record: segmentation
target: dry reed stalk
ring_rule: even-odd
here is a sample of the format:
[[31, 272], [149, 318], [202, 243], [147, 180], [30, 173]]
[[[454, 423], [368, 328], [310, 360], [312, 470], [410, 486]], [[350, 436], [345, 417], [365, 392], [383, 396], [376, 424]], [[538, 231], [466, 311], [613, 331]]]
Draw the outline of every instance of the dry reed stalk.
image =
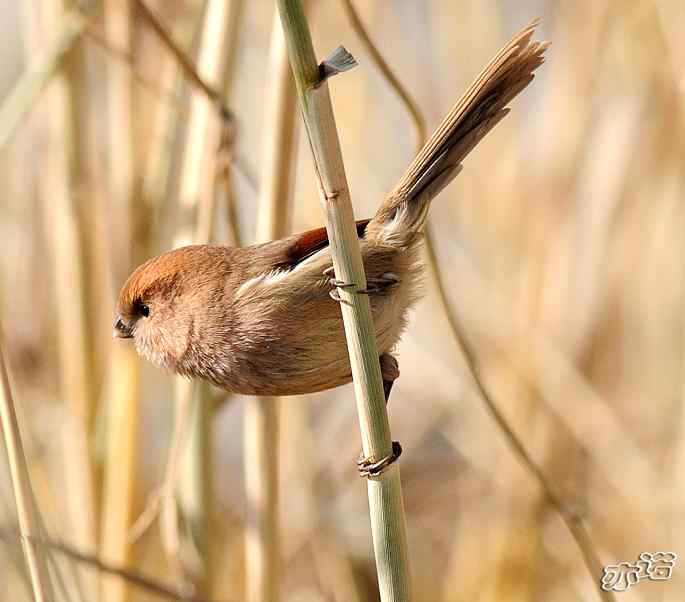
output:
[[256, 235], [256, 243], [267, 242], [286, 235], [289, 230], [289, 200], [292, 194], [293, 182], [293, 155], [296, 130], [296, 91], [290, 69], [285, 41], [278, 11], [274, 15], [271, 39], [269, 72], [267, 78], [268, 83], [265, 101], [265, 112], [263, 120], [265, 134], [260, 165], [261, 174]]
[[[214, 558], [212, 542], [211, 518], [213, 514], [212, 453], [212, 429], [213, 407], [210, 402], [211, 392], [209, 385], [202, 382], [188, 382], [191, 392], [187, 395], [191, 402], [186, 424], [186, 436], [180, 451], [178, 472], [179, 477], [176, 495], [178, 513], [164, 515], [167, 521], [176, 521], [176, 525], [166, 524], [166, 531], [179, 538], [173, 544], [178, 549], [178, 559], [185, 580], [193, 584], [193, 591], [209, 596], [214, 587]], [[176, 532], [180, 523], [182, 527], [180, 531]]]
[[[161, 57], [162, 65], [158, 70], [160, 82], [166, 93], [160, 94], [151, 88], [153, 103], [150, 109], [154, 114], [154, 123], [148, 149], [142, 170], [142, 201], [147, 209], [150, 223], [146, 229], [147, 235], [146, 255], [153, 255], [161, 251], [165, 234], [163, 222], [169, 208], [168, 199], [173, 196], [174, 168], [178, 162], [183, 119], [188, 113], [187, 103], [182, 101], [184, 85], [189, 79], [179, 64], [176, 53], [167, 52], [168, 45], [165, 40], [171, 40], [170, 35], [160, 24], [155, 30], [158, 38], [160, 27], [167, 37], [162, 42], [165, 46], [163, 56], [155, 59], [158, 63]], [[191, 47], [202, 25], [201, 11], [181, 35], [181, 42], [172, 42], [183, 48]], [[146, 22], [159, 21], [152, 9], [148, 9], [141, 14], [146, 15]], [[157, 11], [165, 3], [158, 2]], [[159, 41], [155, 40], [155, 48], [159, 46]], [[139, 9], [143, 3], [138, 2]]]
[[32, 539], [41, 535], [41, 524], [37, 506], [34, 499], [11, 389], [8, 371], [4, 358], [3, 343], [0, 337], [0, 423], [7, 452], [22, 546], [31, 582], [35, 602], [51, 602], [54, 598], [45, 553]]
[[[159, 252], [163, 234], [162, 227], [162, 217], [166, 204], [166, 200], [170, 197], [173, 177], [173, 168], [183, 111], [177, 104], [158, 102], [154, 105], [154, 125], [152, 131], [152, 138], [149, 144], [148, 159], [143, 167], [142, 200], [147, 208], [150, 221], [148, 226], [147, 255], [153, 255]], [[162, 78], [178, 91], [183, 83], [174, 60], [165, 60], [162, 69]]]
[[[110, 214], [110, 228], [119, 234], [112, 248], [112, 256], [116, 281], [120, 283], [132, 267], [135, 260], [132, 250], [133, 236], [136, 230], [134, 203], [135, 162], [136, 157], [134, 135], [135, 124], [134, 111], [135, 82], [132, 70], [123, 62], [109, 61], [107, 65], [107, 91], [108, 95], [107, 120], [109, 175], [108, 189], [113, 209]], [[103, 6], [105, 35], [108, 44], [117, 51], [132, 57], [135, 32], [133, 0], [105, 0]]]
[[184, 51], [176, 43], [167, 29], [147, 6], [144, 0], [134, 0], [138, 10], [148, 26], [152, 29], [174, 58], [176, 63], [181, 69], [186, 77], [193, 85], [201, 90], [207, 98], [216, 103], [227, 119], [231, 118], [231, 114], [224, 101], [225, 95], [220, 85], [216, 86], [203, 75], [195, 66]]
[[[96, 549], [98, 500], [97, 475], [91, 447], [91, 437], [96, 408], [96, 395], [93, 381], [94, 359], [91, 352], [89, 326], [86, 216], [89, 211], [82, 202], [90, 160], [88, 128], [83, 117], [86, 113], [82, 48], [73, 47], [61, 71], [54, 76], [49, 93], [50, 154], [44, 163], [43, 194], [47, 231], [52, 233], [52, 256], [55, 279], [58, 346], [62, 396], [67, 407], [67, 420], [64, 430], [66, 486], [70, 493], [67, 509], [73, 540], [81, 549], [91, 552]], [[54, 22], [72, 5], [61, 0], [47, 0], [44, 5], [46, 22]], [[86, 591], [95, 596], [96, 581], [82, 574]]]
[[[197, 242], [197, 236], [202, 235], [206, 241], [211, 238], [211, 231], [198, 232], [196, 223], [200, 202], [213, 204], [213, 189], [215, 180], [216, 156], [221, 138], [221, 120], [216, 101], [210, 102], [207, 95], [194, 93], [191, 99], [179, 186], [179, 205], [184, 215], [174, 242], [175, 246]], [[235, 41], [238, 17], [242, 0], [221, 1], [217, 0], [208, 0], [198, 55], [196, 71], [203, 82], [224, 92], [231, 51]]]
[[77, 10], [72, 10], [62, 16], [57, 20], [56, 33], [54, 40], [44, 52], [33, 68], [27, 70], [4, 100], [0, 109], [0, 151], [8, 143], [21, 124], [42, 91], [58, 72], [62, 65], [65, 58], [78, 42], [86, 29], [87, 19]]
[[[203, 201], [198, 208], [197, 223], [195, 227], [195, 240], [200, 241], [211, 239], [217, 191], [230, 191], [230, 163], [232, 155], [230, 147], [233, 130], [233, 115], [226, 103], [224, 90], [213, 81], [209, 81], [199, 71], [165, 26], [143, 0], [136, 0], [137, 7], [147, 26], [151, 28], [173, 59], [169, 66], [169, 75], [177, 73], [183, 76], [176, 82], [186, 81], [203, 94], [216, 111], [221, 113], [222, 130], [219, 135], [212, 128], [212, 135], [220, 138], [209, 140], [207, 147], [218, 146], [221, 150], [219, 158], [210, 152], [205, 159], [206, 170], [202, 176], [204, 184]], [[153, 202], [153, 231], [159, 234], [160, 226], [161, 203], [170, 193], [177, 138], [180, 112], [186, 114], [186, 107], [181, 107], [177, 101], [162, 111], [158, 111], [159, 135], [155, 137], [161, 147], [150, 153], [149, 172], [144, 192], [148, 204]], [[236, 28], [243, 0], [236, 0], [231, 11], [229, 31], [223, 52], [227, 57], [224, 72], [229, 71], [228, 64], [233, 55], [233, 49], [237, 41]], [[198, 106], [192, 96], [191, 106], [187, 113], [191, 114]], [[231, 219], [229, 226], [235, 239], [235, 220]], [[216, 180], [212, 182], [206, 179], [207, 174], [216, 173]], [[232, 196], [227, 193], [227, 206], [232, 207]]]
[[[287, 411], [282, 412], [280, 419], [279, 445], [280, 449], [280, 484], [279, 495], [283, 501], [280, 508], [281, 538], [281, 564], [286, 567], [301, 554], [305, 545], [316, 551], [316, 535], [320, 532], [321, 514], [317, 505], [315, 482], [318, 473], [324, 473], [330, 466], [321, 467], [319, 461], [326, 461], [317, 456], [312, 434], [310, 410], [311, 400], [304, 398], [290, 398], [286, 400]], [[350, 449], [351, 458], [359, 449]]]
[[[103, 499], [101, 557], [103, 561], [126, 568], [132, 565], [134, 559], [131, 542], [127, 536], [131, 523], [135, 499], [139, 460], [137, 454], [140, 413], [139, 408], [139, 360], [133, 349], [128, 346], [120, 345], [114, 350], [109, 378], [107, 434]], [[101, 594], [103, 600], [114, 602], [130, 600], [132, 593], [127, 582], [117, 578], [103, 577]]]
[[279, 599], [280, 564], [280, 539], [278, 517], [278, 437], [279, 431], [278, 426], [279, 398], [251, 398], [246, 402], [244, 423], [245, 435], [244, 452], [246, 496], [245, 541], [245, 569], [246, 601], [251, 602], [272, 602]]
[[84, 35], [90, 43], [101, 51], [109, 59], [120, 62], [130, 70], [137, 86], [155, 97], [164, 106], [169, 106], [177, 109], [181, 112], [185, 112], [186, 107], [177, 89], [171, 82], [167, 82], [163, 65], [159, 70], [161, 74], [153, 78], [143, 74], [133, 55], [118, 49], [111, 45], [97, 27], [90, 23], [87, 27]]
[[[336, 276], [340, 281], [353, 283], [359, 291], [365, 287], [365, 275], [327, 82], [321, 78], [308, 27], [300, 2], [296, 0], [279, 0], [278, 4], [300, 100], [300, 105], [314, 159]], [[385, 404], [369, 301], [365, 295], [343, 292], [342, 297], [346, 302], [341, 305], [354, 383], [364, 456], [376, 460], [390, 455], [392, 451], [390, 428]], [[410, 579], [407, 555], [406, 531], [399, 468], [395, 463], [380, 478], [367, 480], [372, 531], [381, 598], [384, 602], [410, 599]]]
[[[140, 407], [139, 390], [140, 386], [138, 359], [132, 345], [114, 344], [110, 362], [108, 395], [107, 446], [104, 461], [104, 478], [101, 553], [103, 560], [125, 567], [133, 563], [132, 545], [127, 535], [131, 525], [136, 489], [138, 461], [137, 444]], [[134, 192], [135, 165], [134, 116], [134, 77], [131, 69], [123, 62], [111, 61], [107, 64], [108, 76], [108, 128], [109, 176], [108, 189], [110, 200], [110, 229], [117, 233], [116, 238], [110, 238], [110, 258], [114, 282], [119, 282], [134, 263], [134, 244], [133, 235], [135, 231]], [[114, 48], [131, 56], [134, 37], [134, 14], [131, 0], [106, 0], [103, 7], [107, 41]], [[102, 599], [108, 602], [124, 602], [132, 597], [127, 581], [103, 575], [101, 586]]]
[[[245, 409], [244, 434], [244, 465], [246, 484], [246, 599], [250, 602], [272, 602], [279, 599], [280, 572], [280, 530], [278, 518], [279, 506], [279, 398], [248, 398]], [[256, 242], [261, 243], [284, 237], [288, 232], [288, 212], [294, 177], [294, 151], [296, 92], [289, 66], [287, 50], [277, 9], [273, 19], [264, 119], [264, 136], [260, 166], [262, 170], [258, 206]]]
[[[34, 500], [40, 500], [40, 511], [37, 516], [40, 533], [44, 536], [47, 531], [42, 516], [52, 532], [62, 531], [63, 507], [57, 508], [60, 501], [55, 488], [51, 486], [51, 476], [48, 472], [48, 464], [42, 441], [36, 435], [33, 411], [31, 415], [32, 420], [27, 422], [22, 414], [22, 407], [15, 407], [18, 422], [26, 426], [23, 433]], [[36, 137], [45, 133], [45, 119], [40, 104], [34, 119], [28, 119], [24, 125], [21, 138], [24, 155], [14, 152], [15, 160], [23, 172], [22, 177], [36, 187], [28, 187], [35, 193], [37, 186], [36, 178], [40, 179], [43, 172], [36, 172]], [[38, 2], [28, 2], [23, 5], [22, 23], [23, 27], [24, 51], [28, 61], [32, 61], [34, 56], [45, 55], [46, 41], [53, 34], [54, 22], [45, 27], [41, 21], [41, 8]], [[45, 550], [49, 570], [56, 598], [83, 602], [85, 599], [79, 583], [78, 568], [74, 562], [59, 563], [50, 550]], [[35, 269], [42, 270], [49, 245], [45, 233], [38, 224], [33, 241], [34, 247], [31, 252], [35, 266], [24, 277], [34, 278]], [[40, 216], [42, 200], [40, 195], [33, 195], [31, 211], [34, 216]], [[14, 551], [20, 567], [24, 565], [20, 547]], [[29, 592], [31, 587], [27, 571], [21, 570], [22, 574]], [[14, 523], [13, 508], [10, 515]], [[54, 441], [50, 448], [56, 450]], [[21, 349], [21, 338], [17, 343]], [[16, 286], [20, 287], [21, 283], [16, 281]], [[14, 323], [18, 319], [15, 314]], [[37, 289], [36, 294], [41, 294]]]
[[[189, 470], [179, 481], [180, 489], [191, 488], [178, 496], [178, 503], [189, 502], [188, 508], [177, 507], [191, 529], [187, 533], [191, 536], [183, 542], [179, 532], [175, 501], [167, 496], [164, 536], [167, 553], [178, 560], [187, 577], [199, 592], [211, 591], [213, 579], [209, 540], [209, 508], [211, 497], [211, 463], [208, 454], [210, 446], [211, 409], [206, 387], [201, 387], [195, 401], [198, 406], [194, 412], [189, 412], [192, 401], [193, 388], [178, 378], [175, 390], [177, 413], [176, 420], [187, 422], [189, 446], [183, 451], [187, 459], [178, 465]], [[205, 93], [192, 95], [179, 184], [179, 204], [182, 214], [174, 245], [179, 246], [193, 242], [206, 242], [210, 240], [214, 211], [217, 157], [226, 116], [219, 115], [216, 99], [212, 102], [208, 101], [206, 86], [201, 86]], [[224, 98], [229, 61], [236, 39], [241, 0], [210, 0], [206, 6], [202, 36], [199, 48], [195, 81], [207, 83]], [[196, 504], [197, 494], [201, 495], [202, 507]], [[181, 444], [180, 439], [173, 444]]]

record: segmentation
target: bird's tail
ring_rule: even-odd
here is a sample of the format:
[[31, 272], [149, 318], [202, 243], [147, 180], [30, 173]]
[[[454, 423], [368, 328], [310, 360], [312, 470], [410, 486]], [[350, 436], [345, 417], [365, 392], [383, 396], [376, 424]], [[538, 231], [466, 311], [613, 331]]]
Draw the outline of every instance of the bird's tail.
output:
[[549, 42], [530, 42], [535, 28], [538, 24], [537, 19], [514, 37], [489, 63], [454, 106], [413, 161], [397, 185], [387, 196], [367, 227], [366, 236], [376, 237], [388, 244], [404, 246], [415, 240], [425, 221], [430, 202], [460, 171], [462, 161], [477, 144], [510, 110], [505, 106], [532, 81], [534, 70], [544, 62], [543, 54]]

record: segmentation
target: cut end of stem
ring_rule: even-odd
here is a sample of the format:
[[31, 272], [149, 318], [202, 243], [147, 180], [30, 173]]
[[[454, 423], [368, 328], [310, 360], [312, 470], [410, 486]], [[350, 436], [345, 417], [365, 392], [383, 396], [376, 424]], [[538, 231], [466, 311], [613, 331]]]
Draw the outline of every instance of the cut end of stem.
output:
[[344, 72], [350, 70], [358, 65], [356, 60], [353, 55], [342, 46], [338, 46], [332, 54], [319, 65], [320, 83], [333, 76]]

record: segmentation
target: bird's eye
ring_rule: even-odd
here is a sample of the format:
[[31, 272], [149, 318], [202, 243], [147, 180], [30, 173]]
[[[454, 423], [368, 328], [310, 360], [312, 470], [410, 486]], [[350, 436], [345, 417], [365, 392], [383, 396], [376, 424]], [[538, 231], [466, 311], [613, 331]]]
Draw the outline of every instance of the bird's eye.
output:
[[150, 310], [149, 306], [145, 304], [141, 304], [140, 307], [140, 312], [143, 317], [148, 317], [150, 314]]

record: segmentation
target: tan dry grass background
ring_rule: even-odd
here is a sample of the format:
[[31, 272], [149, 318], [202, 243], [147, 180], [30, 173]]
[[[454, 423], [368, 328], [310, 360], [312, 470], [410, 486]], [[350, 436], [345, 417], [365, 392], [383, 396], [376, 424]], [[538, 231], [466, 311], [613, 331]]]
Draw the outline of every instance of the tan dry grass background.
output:
[[[453, 304], [466, 326], [492, 394], [565, 500], [582, 510], [603, 563], [634, 560], [641, 551], [671, 550], [685, 555], [685, 436], [684, 211], [685, 6], [679, 1], [356, 1], [356, 6], [377, 45], [434, 126], [493, 53], [520, 27], [540, 15], [539, 37], [552, 40], [547, 62], [511, 113], [467, 160], [462, 175], [435, 203], [431, 215], [441, 265]], [[81, 66], [69, 63], [80, 140], [68, 140], [55, 112], [57, 88], [47, 89], [0, 157], [0, 318], [36, 494], [49, 532], [54, 538], [87, 546], [87, 530], [74, 516], [99, 518], [107, 442], [111, 380], [130, 378], [125, 365], [112, 365], [111, 319], [114, 295], [131, 264], [171, 245], [179, 220], [176, 172], [192, 86], [183, 83], [170, 56], [138, 18], [134, 31], [134, 198], [130, 221], [110, 182], [110, 149], [108, 67], [123, 56], [85, 36], [80, 46]], [[403, 443], [402, 471], [416, 600], [594, 600], [596, 595], [578, 551], [558, 517], [543, 504], [537, 484], [512, 455], [475, 394], [429, 282], [399, 351], [401, 374], [391, 402], [392, 435]], [[375, 600], [366, 492], [353, 467], [359, 444], [351, 386], [336, 391], [281, 401], [283, 600]], [[367, 217], [409, 162], [415, 143], [410, 120], [353, 35], [339, 1], [315, 2], [309, 18], [320, 57], [342, 43], [358, 58], [360, 67], [330, 82], [356, 214]], [[269, 43], [274, 5], [266, 0], [244, 3], [227, 99], [238, 120], [232, 178], [242, 239], [254, 240]], [[242, 447], [243, 399], [233, 398], [216, 410], [212, 426], [213, 512], [209, 518], [216, 600], [243, 600], [244, 489]], [[162, 478], [172, 426], [172, 378], [142, 363], [135, 515]], [[2, 97], [55, 36], [54, 1], [3, 5]], [[93, 466], [93, 496], [81, 500], [85, 485], [74, 485], [73, 431], [78, 400], [66, 381], [62, 345], [85, 358], [94, 415], [87, 457]], [[322, 224], [309, 153], [300, 139], [292, 227], [295, 232]], [[148, 2], [190, 53], [201, 21], [202, 2]], [[154, 525], [132, 550], [134, 566], [174, 586], [179, 584]], [[31, 600], [23, 575], [20, 543], [0, 542], [0, 582], [9, 600]], [[685, 590], [685, 567], [677, 565], [672, 582], [641, 582], [619, 600], [680, 600]], [[0, 462], [0, 531], [15, 529], [14, 505], [5, 461]], [[84, 272], [82, 295], [71, 271], [59, 271], [57, 243], [78, 242], [70, 267]], [[220, 194], [213, 239], [228, 240], [226, 204]], [[63, 566], [68, 600], [79, 600], [72, 566]], [[87, 333], [86, 350], [79, 351], [79, 334], [70, 323]], [[92, 27], [104, 37], [103, 17], [97, 12]], [[64, 172], [76, 148], [79, 170]], [[137, 589], [128, 591], [132, 600], [154, 599]], [[77, 579], [92, 588], [84, 570]]]

